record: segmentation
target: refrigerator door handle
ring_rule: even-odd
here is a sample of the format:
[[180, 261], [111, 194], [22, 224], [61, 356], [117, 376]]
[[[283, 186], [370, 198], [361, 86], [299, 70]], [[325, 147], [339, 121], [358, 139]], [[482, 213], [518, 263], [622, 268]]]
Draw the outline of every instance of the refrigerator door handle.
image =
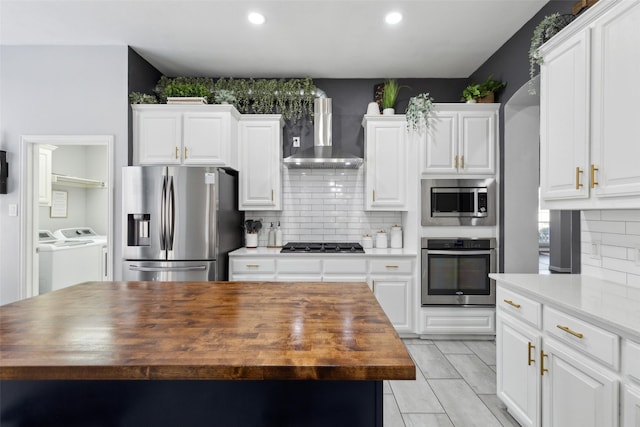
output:
[[146, 267], [135, 265], [129, 265], [128, 269], [132, 271], [151, 272], [174, 271], [203, 271], [207, 269], [207, 265], [203, 265], [180, 267]]
[[168, 208], [169, 218], [169, 224], [167, 244], [167, 250], [173, 250], [174, 235], [175, 227], [175, 197], [173, 177], [172, 175], [169, 179], [170, 180], [169, 187], [169, 204]]
[[162, 194], [161, 198], [160, 213], [160, 248], [162, 251], [166, 250], [166, 202], [167, 180], [167, 176], [163, 175]]

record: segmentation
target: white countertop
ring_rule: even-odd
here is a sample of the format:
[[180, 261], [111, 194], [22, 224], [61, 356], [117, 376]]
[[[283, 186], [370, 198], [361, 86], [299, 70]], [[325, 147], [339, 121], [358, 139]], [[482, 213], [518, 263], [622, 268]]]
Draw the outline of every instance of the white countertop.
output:
[[592, 322], [620, 335], [640, 342], [640, 287], [625, 285], [588, 276], [564, 274], [539, 275], [533, 274], [490, 274], [489, 276], [497, 281], [498, 285], [513, 290], [537, 300], [552, 307], [556, 307], [585, 320]]
[[229, 256], [276, 256], [280, 257], [301, 256], [333, 256], [361, 256], [365, 255], [370, 256], [417, 256], [417, 252], [415, 250], [403, 249], [375, 249], [365, 249], [365, 253], [353, 253], [355, 254], [346, 253], [280, 253], [281, 248], [275, 248], [260, 247], [256, 248], [241, 248], [229, 253]]

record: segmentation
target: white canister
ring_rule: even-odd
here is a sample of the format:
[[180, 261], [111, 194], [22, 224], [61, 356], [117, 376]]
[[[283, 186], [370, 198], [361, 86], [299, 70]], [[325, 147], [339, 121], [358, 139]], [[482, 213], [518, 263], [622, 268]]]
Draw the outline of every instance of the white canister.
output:
[[382, 230], [376, 233], [376, 248], [387, 248], [387, 233]]
[[370, 102], [368, 105], [367, 110], [367, 114], [370, 115], [379, 115], [380, 113], [379, 104], [376, 102]]
[[373, 238], [369, 235], [364, 235], [362, 239], [362, 245], [364, 249], [369, 249], [373, 248]]
[[390, 236], [390, 247], [393, 248], [403, 248], [402, 230], [401, 226], [395, 225], [391, 227]]

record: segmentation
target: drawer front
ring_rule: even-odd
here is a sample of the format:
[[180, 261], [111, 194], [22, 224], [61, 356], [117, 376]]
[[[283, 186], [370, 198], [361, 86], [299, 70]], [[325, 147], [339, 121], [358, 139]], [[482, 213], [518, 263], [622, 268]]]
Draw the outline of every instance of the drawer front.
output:
[[253, 258], [254, 259], [246, 258], [234, 258], [230, 260], [231, 270], [234, 273], [271, 273], [275, 272], [275, 260], [271, 259]]
[[610, 367], [616, 370], [619, 370], [619, 351], [620, 345], [618, 336], [588, 322], [576, 318], [570, 315], [545, 306], [543, 314], [543, 323], [545, 332], [573, 347], [580, 350]]
[[632, 378], [636, 381], [640, 383], [640, 344], [626, 340], [623, 349], [624, 373]]
[[498, 288], [496, 294], [496, 307], [500, 312], [507, 313], [539, 329], [542, 327], [541, 316], [542, 312], [542, 308], [541, 304], [535, 301], [514, 292], [501, 288], [498, 283]]
[[412, 274], [412, 260], [408, 259], [377, 259], [371, 261], [371, 273], [390, 273], [395, 274], [399, 273], [404, 274]]
[[467, 307], [463, 308], [455, 307], [451, 308], [447, 307], [431, 307], [420, 309], [419, 330], [419, 334], [432, 335], [472, 334], [477, 335], [487, 334], [491, 335], [496, 333], [495, 326], [495, 311], [491, 308], [479, 308]]
[[329, 259], [324, 261], [324, 274], [367, 274], [367, 261], [364, 259]]
[[278, 274], [287, 273], [300, 273], [312, 275], [317, 275], [319, 278], [321, 274], [321, 263], [320, 259], [278, 259]]

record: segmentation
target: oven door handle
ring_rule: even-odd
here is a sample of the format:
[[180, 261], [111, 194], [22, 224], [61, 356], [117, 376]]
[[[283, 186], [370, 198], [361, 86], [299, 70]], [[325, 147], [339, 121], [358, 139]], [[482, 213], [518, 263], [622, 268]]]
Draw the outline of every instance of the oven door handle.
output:
[[454, 255], [458, 256], [477, 255], [491, 255], [491, 251], [469, 251], [461, 250], [457, 251], [445, 250], [427, 250], [427, 255]]

